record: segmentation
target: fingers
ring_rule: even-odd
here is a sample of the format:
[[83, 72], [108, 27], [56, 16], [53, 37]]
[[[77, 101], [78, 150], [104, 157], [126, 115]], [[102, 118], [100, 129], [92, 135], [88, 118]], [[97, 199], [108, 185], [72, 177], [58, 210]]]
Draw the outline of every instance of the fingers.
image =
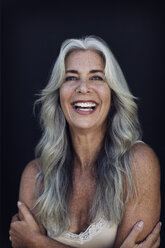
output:
[[142, 231], [143, 229], [144, 223], [143, 221], [139, 221], [141, 222], [136, 223], [131, 231], [125, 240], [120, 248], [130, 248], [137, 247], [137, 245], [135, 243], [137, 239], [137, 238]]
[[160, 235], [159, 237], [155, 243], [153, 248], [159, 248], [160, 244]]
[[17, 205], [18, 207], [21, 220], [24, 220], [28, 222], [33, 222], [34, 220], [32, 215], [26, 206], [26, 205], [19, 201], [18, 200]]
[[19, 216], [20, 215], [16, 214], [12, 217], [11, 222], [12, 223], [16, 221], [19, 221], [20, 219], [19, 220]]
[[141, 248], [159, 248], [160, 244], [160, 236], [156, 241], [156, 242], [151, 243], [147, 243], [143, 242], [136, 247]]
[[23, 247], [17, 239], [17, 237], [16, 239], [13, 235], [11, 239], [10, 238], [11, 246], [13, 248], [22, 248]]
[[159, 247], [160, 243], [160, 234], [161, 226], [161, 222], [159, 222], [159, 224], [158, 222], [153, 230], [146, 239], [141, 245], [140, 248], [143, 247], [150, 247], [155, 248]]
[[20, 221], [18, 214], [18, 213], [14, 215], [11, 220], [9, 232], [9, 239], [12, 243], [11, 235], [12, 237], [12, 229], [14, 228], [12, 228], [15, 223], [15, 222]]

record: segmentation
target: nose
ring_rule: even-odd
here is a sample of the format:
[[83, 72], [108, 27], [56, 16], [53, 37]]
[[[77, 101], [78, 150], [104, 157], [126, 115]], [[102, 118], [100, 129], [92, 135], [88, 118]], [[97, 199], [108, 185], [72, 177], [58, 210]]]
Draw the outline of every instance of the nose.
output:
[[90, 92], [91, 91], [87, 80], [83, 79], [82, 78], [79, 82], [79, 83], [76, 89], [76, 92], [85, 94]]

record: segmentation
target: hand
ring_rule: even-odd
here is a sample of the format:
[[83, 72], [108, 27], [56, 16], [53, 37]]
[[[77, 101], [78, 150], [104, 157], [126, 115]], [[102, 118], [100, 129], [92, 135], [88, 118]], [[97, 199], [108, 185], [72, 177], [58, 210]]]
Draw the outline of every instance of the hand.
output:
[[158, 248], [160, 244], [160, 234], [161, 224], [160, 222], [156, 225], [152, 231], [146, 238], [144, 241], [138, 244], [135, 243], [135, 241], [139, 234], [142, 232], [143, 228], [143, 222], [138, 222], [133, 228], [132, 230], [127, 237], [123, 243], [120, 248]]
[[[21, 221], [19, 218], [18, 214], [14, 215], [11, 222], [9, 234], [10, 234], [10, 238], [12, 245], [13, 248], [31, 248], [35, 247], [35, 243], [37, 235], [41, 235], [40, 229], [38, 225], [34, 219], [32, 215], [24, 203], [18, 202], [18, 206], [21, 216]], [[30, 236], [30, 240], [29, 238]]]

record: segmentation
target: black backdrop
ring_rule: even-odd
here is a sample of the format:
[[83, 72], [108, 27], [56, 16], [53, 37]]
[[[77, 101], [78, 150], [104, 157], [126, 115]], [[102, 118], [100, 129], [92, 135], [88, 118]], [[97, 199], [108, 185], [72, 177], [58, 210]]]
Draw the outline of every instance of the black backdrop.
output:
[[[164, 116], [165, 99], [164, 94], [164, 67], [163, 63], [164, 53], [164, 28], [163, 24], [164, 18], [164, 7], [162, 3], [158, 1], [153, 2], [149, 1], [138, 2], [130, 1], [110, 2], [107, 4], [102, 1], [98, 2], [82, 1], [54, 3], [56, 1], [20, 1], [4, 0], [1, 5], [2, 9], [2, 29], [1, 44], [2, 60], [1, 73], [2, 77], [1, 92], [1, 115], [2, 119], [1, 126], [2, 143], [1, 150], [1, 227], [0, 237], [1, 235], [0, 247], [5, 248], [11, 247], [8, 238], [8, 231], [11, 216], [17, 211], [16, 203], [18, 198], [19, 183], [21, 174], [24, 167], [34, 156], [34, 148], [41, 134], [37, 119], [32, 115], [33, 103], [36, 98], [35, 94], [39, 92], [46, 84], [53, 64], [58, 54], [61, 42], [67, 38], [79, 37], [91, 34], [97, 35], [103, 38], [109, 45], [119, 62], [133, 94], [139, 97], [139, 115], [142, 125], [144, 134], [142, 139], [153, 148], [157, 154], [160, 160], [162, 175], [162, 215], [161, 220], [164, 220], [164, 193], [165, 188], [164, 183], [165, 178], [164, 174], [163, 161], [165, 151], [164, 132], [165, 121]], [[162, 243], [161, 247], [165, 247], [165, 241], [163, 240], [164, 226], [162, 229]]]

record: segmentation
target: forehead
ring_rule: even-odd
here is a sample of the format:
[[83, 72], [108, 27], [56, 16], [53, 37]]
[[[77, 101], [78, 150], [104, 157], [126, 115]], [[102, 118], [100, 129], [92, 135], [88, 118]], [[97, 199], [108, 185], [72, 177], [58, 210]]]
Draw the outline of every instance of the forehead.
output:
[[96, 52], [92, 50], [84, 50], [86, 51], [80, 50], [75, 50], [68, 55], [66, 59], [65, 64], [66, 69], [72, 69], [85, 68], [90, 70], [91, 69], [104, 69], [105, 64], [103, 58]]

